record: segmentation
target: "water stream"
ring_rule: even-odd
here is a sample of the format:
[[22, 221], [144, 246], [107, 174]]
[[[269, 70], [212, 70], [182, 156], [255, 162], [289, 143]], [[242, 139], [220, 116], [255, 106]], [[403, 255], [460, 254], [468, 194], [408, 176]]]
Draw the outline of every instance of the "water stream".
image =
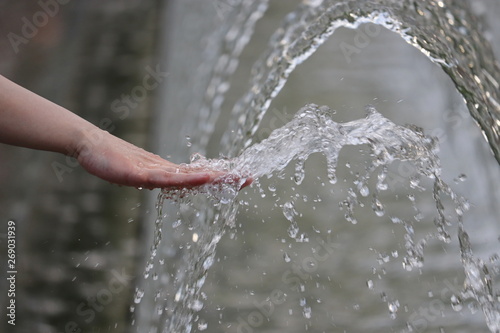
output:
[[[446, 319], [450, 311], [482, 313], [483, 326], [494, 332], [500, 331], [500, 306], [496, 282], [499, 278], [498, 255], [488, 252], [490, 260], [475, 254], [463, 220], [472, 204], [443, 180], [438, 152], [439, 141], [415, 126], [398, 126], [368, 105], [365, 118], [347, 122], [335, 121], [336, 113], [327, 106], [306, 105], [284, 126], [273, 131], [267, 139], [255, 144], [256, 134], [268, 109], [297, 66], [306, 60], [340, 27], [355, 29], [366, 23], [378, 24], [398, 34], [444, 70], [463, 98], [471, 115], [478, 123], [496, 158], [500, 162], [500, 109], [497, 78], [500, 72], [490, 46], [482, 34], [479, 20], [465, 1], [304, 1], [287, 15], [271, 37], [267, 48], [253, 67], [248, 92], [235, 104], [222, 140], [221, 154], [228, 157], [221, 159], [206, 159], [200, 155], [193, 155], [192, 166], [223, 169], [234, 176], [228, 181], [188, 191], [162, 191], [158, 197], [155, 235], [142, 287], [138, 287], [132, 311], [143, 308], [140, 321], [150, 332], [184, 332], [210, 330], [211, 326], [200, 313], [212, 299], [203, 289], [209, 270], [216, 261], [216, 247], [228, 230], [230, 238], [238, 239], [238, 211], [253, 212], [264, 208], [240, 197], [237, 190], [247, 176], [255, 178], [253, 188], [283, 214], [288, 224], [284, 262], [295, 272], [293, 249], [300, 244], [314, 253], [302, 261], [302, 271], [292, 278], [282, 276], [282, 282], [289, 281], [290, 292], [272, 288], [260, 309], [226, 327], [231, 332], [256, 332], [274, 317], [295, 322], [293, 308], [278, 315], [278, 306], [295, 297], [304, 325], [298, 331], [335, 331], [342, 319], [330, 320], [328, 308], [336, 301], [310, 295], [333, 288], [332, 277], [322, 278], [318, 266], [323, 261], [311, 239], [322, 245], [337, 226], [333, 225], [325, 232], [311, 228], [318, 238], [300, 226], [308, 208], [316, 209], [320, 202], [331, 200], [324, 192], [335, 193], [340, 198], [325, 205], [337, 206], [348, 225], [359, 226], [374, 218], [390, 222], [391, 226], [379, 226], [398, 237], [399, 249], [384, 250], [366, 245], [369, 250], [377, 254], [378, 265], [373, 267], [373, 278], [366, 280], [368, 294], [382, 284], [381, 299], [387, 311], [386, 316], [364, 313], [369, 330], [420, 332], [438, 320], [436, 313]], [[202, 126], [198, 135], [190, 137], [195, 151], [204, 153], [215, 127], [241, 52], [250, 39], [255, 25], [268, 8], [267, 1], [233, 1], [225, 24], [213, 35], [209, 46], [213, 67], [208, 66], [199, 72], [209, 77], [198, 87], [200, 98], [191, 104], [200, 110], [199, 121]], [[432, 318], [422, 314], [403, 301], [404, 289], [390, 290], [391, 280], [425, 270], [427, 246], [452, 251], [454, 239], [458, 244], [455, 255], [463, 268], [463, 279], [446, 298], [446, 304], [431, 302]], [[317, 194], [313, 199], [300, 190], [309, 173], [306, 165], [317, 153], [324, 157], [325, 177], [318, 176]], [[339, 155], [350, 146], [360, 147], [358, 153], [367, 157], [361, 168], [352, 160], [345, 164], [351, 179], [339, 177]], [[162, 244], [163, 226], [167, 222], [171, 224], [168, 246]], [[292, 178], [294, 185], [289, 189], [277, 190], [280, 181]], [[360, 305], [355, 304], [348, 310], [344, 309], [346, 317], [355, 317]], [[411, 171], [393, 181], [403, 167]], [[327, 247], [328, 260], [337, 255]], [[399, 263], [402, 272], [395, 272], [393, 263]], [[458, 175], [457, 183], [466, 179], [466, 175]], [[165, 201], [175, 202], [173, 206], [164, 207]], [[343, 52], [357, 52], [344, 47]]]

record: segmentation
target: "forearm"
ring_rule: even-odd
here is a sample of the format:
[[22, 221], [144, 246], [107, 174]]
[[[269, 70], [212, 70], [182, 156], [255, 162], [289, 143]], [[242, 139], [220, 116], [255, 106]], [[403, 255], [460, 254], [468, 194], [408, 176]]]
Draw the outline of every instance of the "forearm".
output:
[[[76, 157], [80, 165], [90, 173], [113, 183], [129, 186], [151, 188], [182, 187], [190, 187], [212, 182], [222, 176], [224, 172], [215, 170], [190, 168], [184, 165], [179, 165], [172, 163], [116, 137], [63, 108], [31, 92], [0, 76], [0, 142], [30, 148], [57, 152]], [[233, 177], [227, 181], [238, 182], [241, 187], [251, 184], [252, 178], [242, 179]]]
[[45, 150], [68, 154], [74, 154], [79, 144], [88, 132], [100, 131], [97, 127], [73, 113], [31, 92], [1, 76], [0, 77], [0, 142], [29, 148]]

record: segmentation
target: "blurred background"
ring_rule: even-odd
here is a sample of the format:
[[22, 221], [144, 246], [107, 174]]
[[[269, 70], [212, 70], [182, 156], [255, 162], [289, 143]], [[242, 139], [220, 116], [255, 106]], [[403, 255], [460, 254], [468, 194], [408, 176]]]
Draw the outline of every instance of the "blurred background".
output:
[[[134, 276], [138, 261], [148, 248], [137, 244], [143, 230], [143, 194], [139, 190], [114, 186], [88, 174], [71, 160], [57, 154], [1, 145], [0, 150], [0, 217], [3, 243], [6, 222], [11, 218], [17, 222], [17, 323], [15, 327], [8, 326], [2, 319], [1, 332], [65, 332], [67, 323], [73, 321], [78, 322], [83, 332], [105, 332], [111, 327], [120, 332], [130, 325], [129, 307], [134, 279], [123, 280], [112, 296], [111, 305], [93, 310], [92, 301], [100, 290], [107, 289], [116, 272], [127, 277]], [[121, 1], [0, 1], [0, 73], [15, 82], [63, 106], [95, 124], [128, 141], [148, 149], [153, 141], [150, 131], [153, 114], [152, 92], [146, 96], [138, 95], [129, 106], [123, 102], [143, 80], [149, 69], [155, 70], [160, 58], [159, 45], [160, 36], [166, 33], [165, 25], [166, 1]], [[2, 296], [0, 300], [3, 318], [6, 304], [4, 269], [2, 269]], [[79, 311], [87, 314], [81, 317], [76, 312], [80, 305]]]
[[[260, 181], [266, 197], [254, 186], [242, 192], [237, 227], [222, 239], [204, 288], [207, 299], [199, 314], [208, 324], [207, 332], [238, 332], [274, 289], [282, 290], [288, 296], [263, 323], [251, 328], [254, 332], [384, 332], [405, 330], [409, 321], [421, 327], [420, 331], [487, 332], [482, 313], [470, 305], [452, 309], [450, 296], [458, 293], [464, 278], [455, 231], [451, 244], [432, 243], [426, 251], [425, 264], [421, 271], [406, 272], [401, 268], [402, 238], [401, 228], [376, 215], [368, 208], [358, 212], [360, 223], [353, 225], [344, 220], [337, 203], [345, 198], [350, 178], [363, 171], [370, 157], [367, 147], [346, 148], [338, 167], [339, 185], [327, 186], [325, 164], [320, 156], [312, 156], [306, 164], [306, 178], [297, 190], [292, 180], [272, 178]], [[120, 137], [175, 162], [188, 162], [190, 151], [189, 137], [196, 136], [200, 124], [189, 106], [199, 93], [200, 75], [212, 34], [231, 12], [231, 0], [139, 0], [80, 1], [47, 1], [52, 8], [33, 1], [0, 1], [0, 73], [19, 84], [63, 106]], [[94, 332], [136, 332], [136, 323], [129, 310], [151, 241], [157, 191], [142, 191], [111, 185], [88, 174], [65, 157], [56, 154], [0, 145], [0, 229], [1, 259], [5, 258], [5, 224], [10, 218], [17, 222], [17, 323], [14, 328], [1, 321], [2, 332]], [[498, 251], [500, 170], [479, 130], [448, 77], [438, 67], [392, 32], [365, 24], [357, 30], [339, 29], [313, 56], [295, 70], [281, 93], [275, 98], [253, 141], [263, 140], [275, 128], [283, 125], [306, 103], [325, 104], [336, 110], [338, 123], [364, 117], [364, 107], [369, 104], [397, 124], [414, 123], [440, 139], [444, 179], [473, 203], [466, 221], [476, 253], [488, 261]], [[217, 125], [207, 150], [208, 157], [219, 157], [219, 141], [226, 128], [231, 106], [248, 88], [250, 69], [287, 13], [301, 1], [273, 1], [258, 25], [234, 75]], [[311, 255], [320, 240], [330, 241], [335, 251], [304, 280], [304, 291], [291, 290], [282, 275]], [[500, 4], [493, 0], [480, 0], [473, 3], [498, 57], [500, 41]], [[311, 243], [297, 243], [287, 236], [288, 223], [279, 207], [298, 194], [310, 204], [300, 203], [299, 228], [310, 236]], [[398, 181], [402, 170], [393, 174], [394, 188], [384, 199], [388, 210], [407, 217], [416, 214], [406, 197], [410, 190], [406, 180]], [[169, 73], [146, 97], [138, 94], [144, 78], [152, 72]], [[346, 57], [341, 45], [353, 45], [360, 32], [371, 33], [370, 41], [355, 54]], [[421, 211], [432, 210], [431, 192], [425, 191], [419, 201]], [[4, 318], [6, 281], [2, 267], [0, 306]], [[421, 235], [436, 229], [430, 220], [418, 226]], [[388, 304], [398, 302], [400, 309], [395, 319], [390, 318]], [[156, 331], [148, 322], [141, 322], [139, 332]], [[468, 175], [464, 182], [454, 181], [462, 174]], [[313, 315], [304, 314], [304, 301]], [[420, 314], [420, 308], [430, 311], [430, 316]], [[31, 31], [28, 22], [38, 22]], [[166, 241], [171, 230], [166, 226]]]

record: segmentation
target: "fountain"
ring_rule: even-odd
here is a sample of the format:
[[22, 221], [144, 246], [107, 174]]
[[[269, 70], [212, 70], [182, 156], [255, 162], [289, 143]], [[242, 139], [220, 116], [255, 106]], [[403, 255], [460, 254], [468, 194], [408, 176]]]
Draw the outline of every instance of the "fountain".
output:
[[[186, 112], [177, 119], [160, 121], [160, 136], [179, 132], [189, 136], [188, 144], [170, 143], [202, 154], [193, 156], [192, 164], [219, 168], [245, 178], [249, 173], [256, 179], [253, 186], [238, 195], [238, 184], [210, 186], [183, 192], [162, 191], [156, 200], [157, 216], [150, 255], [132, 307], [134, 330], [141, 332], [257, 332], [261, 331], [312, 332], [386, 331], [417, 332], [440, 329], [453, 332], [500, 331], [500, 306], [496, 282], [499, 275], [497, 202], [498, 190], [490, 188], [500, 176], [494, 157], [500, 162], [500, 110], [498, 88], [499, 69], [487, 40], [483, 37], [478, 18], [467, 1], [303, 1], [299, 4], [275, 5], [265, 0], [243, 1], [228, 1], [211, 8], [224, 23], [217, 29], [204, 21], [199, 29], [215, 32], [206, 40], [205, 51], [191, 56], [202, 62], [193, 88], [168, 101], [167, 107], [186, 107]], [[429, 73], [436, 63], [446, 73], [432, 78], [449, 85], [447, 98], [434, 96], [423, 102], [433, 91], [406, 94], [416, 102], [372, 100], [365, 112], [335, 102], [341, 95], [330, 96], [343, 77], [322, 77], [314, 68], [323, 61], [320, 57], [311, 67], [305, 67], [338, 33], [352, 36], [335, 45], [337, 53], [326, 52], [329, 66], [335, 66], [335, 56], [348, 63], [359, 61], [379, 43], [404, 40], [425, 55], [418, 56], [403, 49]], [[246, 49], [263, 51], [249, 74], [237, 69]], [[266, 47], [252, 40], [252, 34], [261, 34], [259, 23], [274, 30]], [[374, 75], [372, 81], [393, 80], [402, 85], [401, 74]], [[292, 82], [305, 89], [301, 97], [285, 91]], [[479, 155], [487, 150], [472, 119], [477, 122], [493, 154]], [[276, 6], [290, 12], [278, 21], [265, 18], [276, 14]], [[251, 76], [249, 88], [235, 87], [244, 76]], [[407, 116], [421, 127], [396, 124]], [[291, 112], [276, 107], [280, 105], [301, 105]], [[209, 144], [221, 139], [221, 149], [214, 152]], [[193, 8], [178, 6], [179, 15], [184, 10], [195, 16]], [[416, 114], [406, 111], [419, 103], [423, 103]], [[186, 152], [170, 147], [166, 149], [180, 156]], [[438, 121], [437, 128], [428, 127], [427, 120]], [[219, 155], [225, 158], [206, 159], [201, 155]], [[478, 159], [488, 161], [486, 166], [478, 167]], [[319, 87], [328, 93], [313, 94]], [[421, 109], [431, 109], [424, 118]], [[305, 104], [317, 101], [328, 105]], [[329, 76], [328, 67], [320, 67]]]

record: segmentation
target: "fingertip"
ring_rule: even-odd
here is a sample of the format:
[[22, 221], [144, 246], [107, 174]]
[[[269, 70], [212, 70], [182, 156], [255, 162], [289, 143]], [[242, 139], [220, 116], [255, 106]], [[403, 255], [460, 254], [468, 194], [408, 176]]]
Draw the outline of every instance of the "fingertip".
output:
[[197, 174], [192, 174], [195, 175], [193, 179], [196, 184], [192, 184], [196, 186], [201, 185], [212, 182], [216, 177], [215, 177], [209, 173], [201, 173]]
[[245, 187], [249, 186], [253, 181], [253, 177], [250, 176], [246, 177], [242, 177], [239, 175], [226, 173], [226, 174], [223, 173], [213, 180], [213, 183], [224, 183], [239, 186], [239, 190], [243, 189]]
[[247, 177], [241, 187], [240, 190], [252, 184], [253, 180], [254, 179], [250, 176], [251, 177]]

